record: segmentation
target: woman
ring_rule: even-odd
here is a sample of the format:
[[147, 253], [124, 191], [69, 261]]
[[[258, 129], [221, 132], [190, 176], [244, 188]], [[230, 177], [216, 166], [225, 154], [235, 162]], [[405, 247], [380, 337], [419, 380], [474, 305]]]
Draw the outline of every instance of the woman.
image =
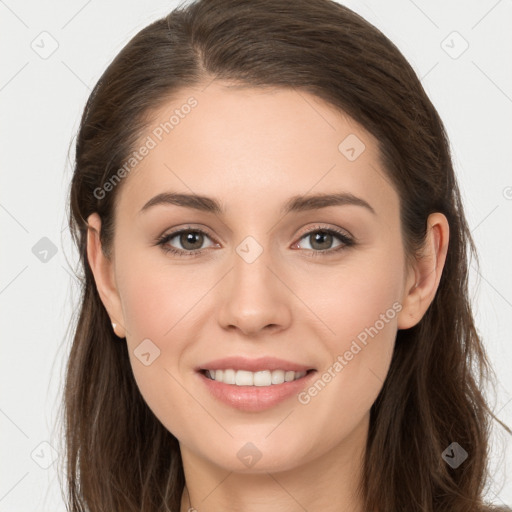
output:
[[83, 265], [83, 296], [67, 373], [65, 396], [69, 510], [149, 511], [290, 510], [329, 511], [490, 511], [482, 497], [487, 475], [488, 431], [492, 415], [479, 386], [490, 369], [469, 308], [467, 257], [475, 251], [463, 211], [443, 124], [412, 69], [396, 47], [374, 27], [347, 8], [327, 0], [202, 0], [178, 9], [139, 32], [109, 66], [88, 98], [77, 139], [75, 170], [70, 192], [71, 228]]

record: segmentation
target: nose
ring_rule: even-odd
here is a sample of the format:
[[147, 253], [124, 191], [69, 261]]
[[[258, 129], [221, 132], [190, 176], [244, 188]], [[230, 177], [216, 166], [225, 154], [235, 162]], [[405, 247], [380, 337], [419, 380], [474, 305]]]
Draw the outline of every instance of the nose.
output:
[[235, 255], [232, 268], [224, 278], [217, 291], [218, 295], [218, 322], [224, 329], [231, 330], [237, 329], [246, 336], [257, 336], [261, 333], [276, 332], [288, 328], [291, 321], [291, 308], [294, 296], [286, 284], [286, 276], [265, 250], [253, 261]]

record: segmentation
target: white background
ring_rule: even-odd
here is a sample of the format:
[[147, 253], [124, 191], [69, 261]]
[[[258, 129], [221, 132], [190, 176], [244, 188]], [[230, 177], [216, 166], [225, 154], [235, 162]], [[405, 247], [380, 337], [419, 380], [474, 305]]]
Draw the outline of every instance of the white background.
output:
[[[74, 137], [86, 99], [105, 68], [132, 36], [146, 25], [169, 12], [178, 3], [170, 1], [120, 1], [79, 0], [67, 1], [31, 1], [0, 0], [0, 31], [2, 58], [0, 78], [1, 136], [0, 218], [1, 234], [0, 299], [1, 343], [0, 376], [1, 380], [0, 411], [1, 448], [0, 483], [0, 511], [64, 511], [56, 469], [62, 458], [62, 440], [56, 423], [63, 382], [63, 370], [70, 342], [66, 329], [77, 300], [77, 287], [71, 272], [77, 262], [66, 225], [66, 202], [72, 167]], [[510, 333], [512, 329], [512, 171], [512, 4], [510, 0], [433, 1], [417, 0], [344, 2], [386, 34], [411, 62], [447, 128], [469, 222], [481, 259], [480, 272], [470, 269], [476, 321], [498, 378], [497, 397], [491, 400], [499, 419], [512, 426], [512, 346]], [[497, 425], [492, 440], [493, 462], [487, 500], [512, 505], [511, 438]], [[45, 30], [58, 42], [58, 49], [45, 60], [30, 47]], [[32, 252], [33, 245], [46, 236], [57, 246], [57, 253], [44, 264]], [[445, 50], [457, 53], [464, 42], [451, 32], [457, 31], [470, 46], [455, 60]], [[46, 470], [39, 466], [50, 460], [54, 449], [58, 460]]]

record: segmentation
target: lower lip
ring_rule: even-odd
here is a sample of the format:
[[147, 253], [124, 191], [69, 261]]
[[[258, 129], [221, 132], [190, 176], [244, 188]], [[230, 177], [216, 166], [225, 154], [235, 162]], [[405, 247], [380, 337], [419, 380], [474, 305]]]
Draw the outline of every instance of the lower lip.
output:
[[259, 412], [270, 408], [296, 395], [306, 387], [317, 372], [314, 370], [309, 372], [303, 377], [293, 381], [280, 384], [273, 384], [269, 386], [239, 386], [227, 384], [213, 380], [205, 376], [202, 372], [198, 372], [198, 374], [213, 396], [224, 403], [242, 411], [251, 412]]

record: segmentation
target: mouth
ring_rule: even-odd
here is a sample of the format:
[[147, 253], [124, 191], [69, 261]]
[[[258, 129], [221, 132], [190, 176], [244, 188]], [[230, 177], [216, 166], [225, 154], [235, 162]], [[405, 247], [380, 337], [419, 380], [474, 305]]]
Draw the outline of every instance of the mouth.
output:
[[196, 374], [211, 396], [216, 400], [232, 408], [237, 409], [245, 413], [256, 413], [265, 411], [294, 398], [304, 389], [312, 384], [318, 370], [312, 369], [288, 370], [280, 369], [252, 371], [232, 368], [222, 368], [220, 369], [197, 369]]
[[312, 383], [318, 370], [310, 365], [276, 357], [266, 356], [254, 358], [239, 355], [204, 361], [195, 368], [196, 374], [205, 388], [214, 399], [240, 411], [247, 412], [261, 412], [272, 408], [291, 399]]
[[308, 375], [317, 370], [311, 369], [299, 371], [279, 369], [252, 371], [230, 368], [226, 369], [202, 369], [198, 371], [208, 379], [221, 383], [234, 386], [247, 386], [264, 387], [280, 385], [289, 382], [293, 382], [304, 378]]

